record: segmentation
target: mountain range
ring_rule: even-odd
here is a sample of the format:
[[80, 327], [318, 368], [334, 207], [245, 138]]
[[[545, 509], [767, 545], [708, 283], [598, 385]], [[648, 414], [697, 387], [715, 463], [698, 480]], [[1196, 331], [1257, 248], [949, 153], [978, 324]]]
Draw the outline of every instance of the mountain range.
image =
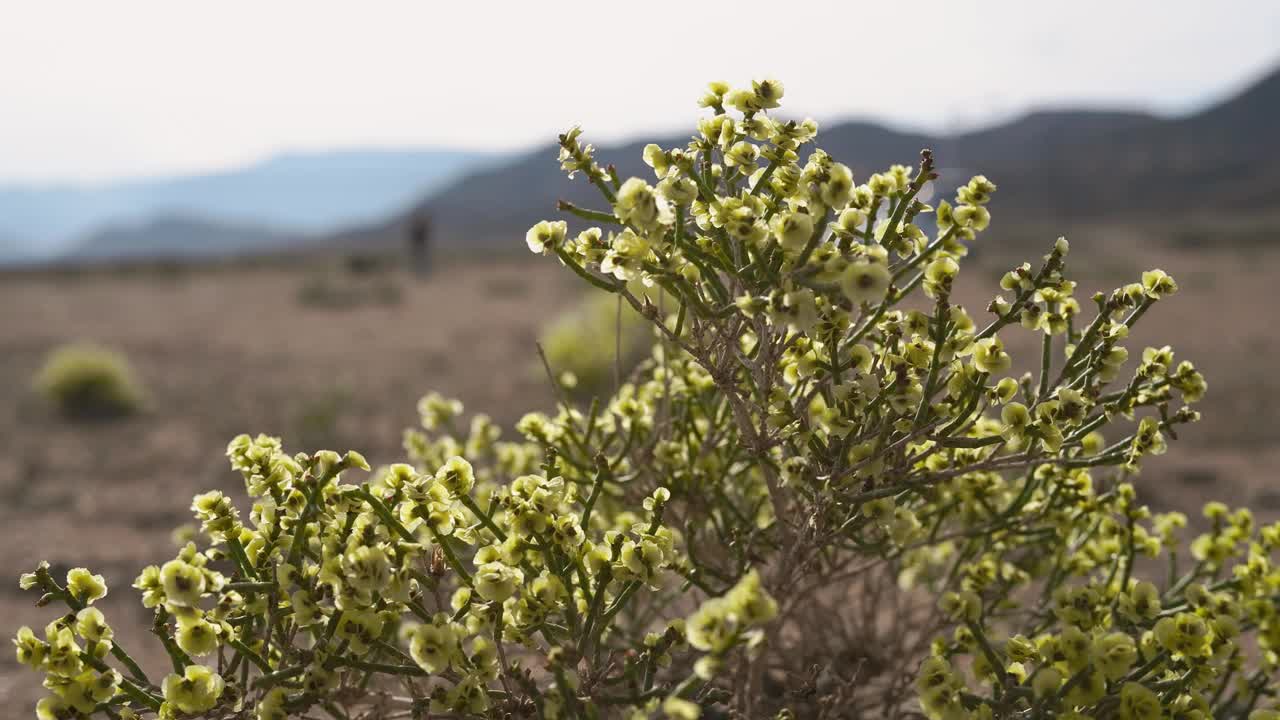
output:
[[[872, 122], [852, 121], [819, 128], [818, 144], [835, 158], [850, 165], [859, 180], [894, 163], [915, 164], [921, 148], [931, 148], [942, 170], [941, 187], [954, 186], [981, 171], [1001, 186], [992, 203], [1000, 217], [1054, 222], [1122, 218], [1147, 219], [1172, 215], [1231, 211], [1250, 212], [1280, 209], [1280, 85], [1279, 68], [1226, 101], [1182, 117], [1162, 117], [1143, 112], [1070, 109], [1035, 111], [1006, 123], [976, 131], [942, 136], [898, 131]], [[414, 212], [429, 212], [444, 242], [515, 242], [531, 223], [553, 216], [557, 198], [599, 209], [601, 201], [596, 190], [580, 179], [569, 183], [558, 168], [555, 146], [546, 146], [503, 165], [474, 172], [427, 198]], [[599, 148], [597, 158], [603, 163], [614, 163], [620, 176], [654, 177], [641, 158], [642, 143]], [[385, 242], [403, 232], [406, 215], [338, 237], [339, 241], [364, 243]], [[665, 149], [685, 145], [687, 136], [654, 140]]]
[[[208, 225], [201, 232], [230, 239], [240, 236], [236, 246], [272, 245], [288, 236], [307, 236], [381, 218], [406, 208], [465, 171], [495, 160], [498, 156], [468, 151], [428, 149], [387, 149], [283, 154], [242, 168], [210, 173], [86, 185], [0, 185], [0, 239], [0, 253], [14, 254], [19, 247], [30, 258], [62, 253], [105, 256], [115, 247], [130, 254], [168, 250], [164, 234]], [[178, 251], [198, 248], [191, 238], [171, 233], [171, 242]], [[141, 233], [137, 247], [129, 250], [129, 228]], [[217, 245], [205, 247], [207, 252], [218, 252]]]
[[[0, 188], [0, 239], [56, 236], [77, 229], [76, 240], [66, 246], [69, 259], [212, 255], [280, 249], [301, 244], [352, 249], [390, 248], [402, 243], [412, 216], [428, 214], [437, 243], [451, 247], [517, 246], [525, 230], [537, 220], [554, 216], [558, 198], [599, 209], [602, 201], [588, 183], [566, 180], [556, 163], [557, 147], [548, 145], [508, 158], [438, 150], [416, 151], [339, 152], [312, 156], [284, 156], [240, 171], [95, 188], [58, 188], [41, 191]], [[820, 128], [818, 144], [853, 169], [858, 180], [893, 163], [915, 164], [920, 148], [932, 148], [942, 170], [941, 187], [954, 186], [979, 171], [1001, 185], [992, 206], [1002, 219], [1063, 223], [1108, 219], [1144, 219], [1229, 212], [1250, 213], [1280, 210], [1280, 76], [1278, 68], [1225, 101], [1191, 114], [1169, 117], [1128, 110], [1067, 108], [1035, 111], [996, 126], [948, 136], [906, 132], [863, 120], [837, 123]], [[642, 142], [599, 147], [596, 158], [615, 165], [621, 176], [653, 177], [641, 158]], [[653, 139], [664, 148], [684, 146], [688, 136]]]

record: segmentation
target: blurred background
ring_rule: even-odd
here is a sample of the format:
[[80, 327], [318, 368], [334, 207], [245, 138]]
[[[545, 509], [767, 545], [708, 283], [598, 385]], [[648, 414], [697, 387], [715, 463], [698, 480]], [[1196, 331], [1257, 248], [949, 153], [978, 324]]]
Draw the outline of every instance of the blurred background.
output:
[[[506, 424], [552, 400], [534, 348], [541, 339], [557, 371], [574, 371], [584, 394], [613, 388], [613, 305], [587, 296], [572, 274], [524, 250], [523, 232], [563, 198], [598, 208], [588, 186], [563, 179], [555, 159], [554, 135], [577, 123], [623, 176], [649, 173], [639, 157], [643, 143], [685, 144], [705, 81], [775, 77], [785, 83], [784, 115], [818, 119], [819, 143], [859, 178], [932, 148], [942, 169], [938, 196], [980, 171], [998, 183], [992, 228], [975, 247], [959, 293], [980, 315], [1005, 269], [1042, 255], [1058, 235], [1069, 236], [1080, 296], [1135, 280], [1142, 269], [1161, 266], [1183, 289], [1148, 315], [1130, 347], [1169, 342], [1209, 378], [1203, 416], [1139, 480], [1154, 508], [1191, 510], [1209, 496], [1280, 512], [1276, 309], [1280, 275], [1280, 2], [1100, 2], [734, 3], [514, 3], [31, 3], [0, 1], [0, 610], [5, 632], [46, 619], [17, 589], [16, 576], [46, 557], [59, 569], [86, 563], [113, 585], [106, 604], [132, 636], [148, 621], [128, 586], [141, 566], [168, 556], [192, 494], [206, 488], [240, 490], [222, 455], [227, 440], [241, 432], [280, 434], [292, 450], [359, 448], [375, 463], [395, 461], [420, 394], [438, 388]], [[27, 715], [41, 689], [8, 652], [0, 656], [0, 717]], [[643, 352], [643, 336], [625, 319], [625, 356]], [[1007, 342], [1031, 352], [1034, 338], [1013, 332]]]

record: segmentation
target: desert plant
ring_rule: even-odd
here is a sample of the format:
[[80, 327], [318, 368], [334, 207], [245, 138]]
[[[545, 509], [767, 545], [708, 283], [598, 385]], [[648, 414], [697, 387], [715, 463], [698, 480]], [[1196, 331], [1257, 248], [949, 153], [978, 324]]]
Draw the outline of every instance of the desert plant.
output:
[[299, 439], [309, 445], [334, 444], [338, 434], [339, 421], [344, 410], [349, 407], [353, 394], [347, 389], [340, 386], [334, 386], [314, 395], [302, 398], [294, 414], [294, 421], [292, 425]]
[[391, 277], [368, 268], [352, 270], [344, 277], [328, 271], [310, 275], [299, 286], [296, 299], [303, 306], [335, 310], [343, 310], [368, 306], [391, 306], [400, 304], [404, 298], [400, 285]]
[[[615, 379], [630, 371], [647, 353], [653, 334], [652, 325], [628, 305], [620, 305], [617, 295], [591, 289], [580, 302], [555, 317], [540, 333], [539, 343], [548, 366], [567, 389], [577, 396], [593, 397], [614, 389]], [[535, 372], [543, 373], [540, 361]]]
[[[613, 396], [581, 409], [566, 399], [550, 414], [527, 414], [511, 441], [483, 414], [464, 422], [462, 403], [432, 393], [420, 402], [421, 428], [405, 433], [409, 462], [382, 468], [361, 485], [347, 480], [368, 465], [357, 453], [288, 454], [276, 438], [238, 436], [227, 449], [253, 503], [247, 520], [220, 491], [197, 496], [192, 507], [209, 542], [143, 571], [136, 582], [174, 671], [157, 683], [132, 662], [92, 603], [107, 591], [102, 578], [77, 567], [62, 582], [41, 565], [21, 583], [69, 609], [40, 635], [24, 627], [17, 635], [19, 659], [44, 673], [52, 693], [39, 707], [43, 718], [84, 713], [232, 716], [638, 718], [759, 717], [1102, 718], [1275, 717], [1280, 574], [1272, 565], [1280, 524], [1257, 528], [1247, 510], [1206, 505], [1207, 530], [1184, 546], [1182, 514], [1150, 515], [1131, 481], [1148, 455], [1161, 453], [1205, 390], [1203, 377], [1166, 347], [1147, 348], [1128, 362], [1128, 331], [1177, 285], [1160, 270], [1092, 301], [1094, 312], [1084, 313], [1065, 274], [1068, 244], [1059, 239], [1039, 264], [1010, 270], [981, 322], [952, 300], [951, 289], [967, 247], [987, 227], [994, 184], [979, 175], [934, 208], [916, 198], [936, 172], [928, 151], [915, 171], [899, 165], [857, 184], [848, 168], [816, 149], [802, 165], [796, 151], [815, 137], [815, 123], [772, 120], [783, 86], [763, 80], [738, 91], [714, 83], [701, 103], [711, 110], [686, 148], [645, 148], [657, 185], [600, 166], [576, 129], [560, 137], [562, 166], [596, 186], [610, 209], [562, 208], [597, 226], [570, 237], [566, 222], [538, 223], [526, 242], [648, 318], [659, 335], [653, 354]], [[1021, 328], [1042, 340], [1035, 371], [1015, 378], [1001, 336]], [[938, 231], [930, 238], [917, 220], [930, 212]], [[660, 313], [655, 288], [674, 302]]]
[[80, 419], [107, 418], [129, 415], [140, 410], [143, 404], [143, 392], [133, 370], [126, 357], [118, 352], [89, 343], [73, 343], [56, 348], [48, 357], [36, 376], [34, 384], [38, 392], [66, 416]]

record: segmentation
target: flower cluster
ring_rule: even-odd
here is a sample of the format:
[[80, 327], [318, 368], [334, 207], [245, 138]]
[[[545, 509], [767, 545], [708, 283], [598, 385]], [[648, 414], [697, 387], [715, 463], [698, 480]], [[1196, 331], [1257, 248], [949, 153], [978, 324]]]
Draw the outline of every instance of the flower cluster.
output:
[[[627, 305], [655, 331], [652, 351], [609, 396], [578, 405], [555, 376], [556, 407], [522, 417], [511, 440], [488, 418], [436, 393], [420, 401], [421, 427], [405, 432], [406, 462], [380, 467], [358, 485], [348, 479], [369, 466], [358, 453], [287, 454], [277, 438], [240, 436], [227, 449], [252, 504], [246, 513], [219, 491], [194, 498], [202, 538], [135, 582], [175, 672], [155, 685], [114, 642], [103, 618], [85, 610], [106, 586], [84, 570], [59, 585], [44, 567], [22, 581], [72, 610], [41, 638], [27, 628], [17, 636], [18, 658], [47, 674], [42, 716], [153, 714], [169, 717], [253, 711], [259, 719], [297, 715], [566, 718], [889, 717], [920, 712], [931, 718], [1274, 718], [1275, 670], [1280, 660], [1280, 573], [1272, 567], [1280, 526], [1256, 527], [1248, 512], [1209, 504], [1204, 533], [1185, 544], [1186, 516], [1152, 514], [1138, 499], [1135, 476], [1196, 413], [1206, 381], [1168, 346], [1128, 349], [1131, 329], [1178, 285], [1158, 269], [1112, 292], [1080, 298], [1067, 274], [1068, 242], [1059, 238], [1041, 260], [1010, 269], [984, 312], [965, 308], [952, 295], [968, 247], [989, 228], [996, 183], [978, 175], [933, 207], [920, 198], [938, 176], [933, 155], [862, 178], [813, 144], [817, 123], [770, 117], [785, 93], [781, 83], [766, 79], [738, 89], [714, 82], [699, 103], [709, 111], [686, 146], [643, 149], [653, 178], [620, 178], [573, 129], [560, 137], [560, 165], [599, 189], [601, 209], [561, 203], [571, 220], [538, 223], [526, 244]], [[1041, 347], [1037, 358], [1019, 363], [1004, 344], [1013, 332], [1029, 333]]]
[[[332, 696], [367, 686], [370, 672], [413, 680], [407, 697], [376, 691], [377, 701], [440, 714], [482, 714], [538, 705], [546, 717], [560, 717], [582, 682], [571, 658], [601, 658], [619, 644], [654, 653], [641, 629], [614, 620], [636, 597], [669, 585], [664, 576], [679, 559], [677, 533], [661, 521], [670, 493], [660, 487], [643, 500], [643, 514], [607, 512], [601, 493], [612, 468], [603, 457], [589, 486], [567, 481], [553, 453], [540, 469], [530, 465], [540, 454], [531, 443], [505, 443], [487, 418], [475, 416], [465, 449], [450, 435], [408, 434], [409, 451], [421, 464], [390, 464], [361, 486], [343, 484], [344, 473], [371, 469], [358, 452], [287, 455], [278, 438], [239, 436], [226, 449], [232, 468], [242, 474], [252, 505], [247, 524], [227, 496], [215, 490], [196, 496], [191, 507], [210, 546], [186, 545], [173, 560], [143, 569], [134, 585], [155, 615], [155, 630], [172, 659], [175, 672], [156, 685], [112, 641], [112, 631], [92, 602], [107, 593], [103, 578], [76, 568], [60, 586], [44, 565], [21, 581], [78, 611], [50, 624], [43, 640], [24, 627], [15, 641], [21, 661], [45, 672], [52, 695], [40, 704], [41, 717], [153, 711], [166, 718], [218, 712], [218, 708], [252, 707], [259, 718], [285, 717], [328, 705]], [[431, 394], [420, 403], [423, 428], [446, 429], [462, 412], [461, 404]], [[533, 661], [503, 663], [504, 645], [539, 654], [558, 669], [546, 687], [529, 686]], [[479, 472], [459, 453], [427, 466], [426, 457], [464, 451], [485, 464]], [[131, 673], [127, 679], [103, 662], [112, 651]]]
[[[1256, 707], [1272, 690], [1270, 680], [1280, 662], [1275, 641], [1279, 574], [1269, 559], [1280, 539], [1280, 523], [1257, 530], [1247, 509], [1228, 514], [1221, 504], [1211, 503], [1205, 510], [1215, 529], [1192, 542], [1192, 566], [1181, 569], [1179, 535], [1187, 520], [1180, 513], [1153, 516], [1134, 501], [1134, 487], [1122, 483], [1109, 493], [1097, 494], [1087, 487], [1077, 511], [1060, 519], [1062, 550], [1033, 562], [996, 544], [962, 568], [961, 587], [942, 596], [940, 608], [958, 626], [954, 635], [935, 642], [933, 655], [923, 663], [917, 682], [923, 707], [930, 717], [1002, 717], [1034, 709], [1072, 718], [1118, 716], [1142, 720], [1170, 717], [1275, 717], [1274, 712]], [[1169, 573], [1160, 585], [1137, 576], [1140, 556], [1168, 556]], [[1017, 602], [1022, 587], [1038, 590], [1036, 601]], [[1216, 560], [1210, 560], [1202, 548], [1215, 543], [1223, 549]], [[1098, 522], [1091, 532], [1078, 524], [1084, 521]]]

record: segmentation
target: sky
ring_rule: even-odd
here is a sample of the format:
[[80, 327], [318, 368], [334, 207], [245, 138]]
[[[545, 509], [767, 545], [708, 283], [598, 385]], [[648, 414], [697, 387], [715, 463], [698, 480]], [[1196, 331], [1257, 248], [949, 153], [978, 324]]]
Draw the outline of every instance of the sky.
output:
[[1072, 105], [1137, 108], [1172, 114], [1189, 112], [1229, 95], [1280, 62], [1280, 1], [1220, 0], [1209, 13], [1203, 0], [1076, 0], [1069, 2], [990, 0], [783, 2], [667, 0], [538, 2], [479, 1], [243, 2], [0, 0], [0, 183], [88, 182], [235, 167], [281, 152], [360, 147], [432, 146], [511, 150], [543, 144], [574, 123], [599, 143], [692, 127], [701, 90], [709, 79], [741, 84], [769, 75], [786, 84], [785, 110], [827, 122], [853, 117], [876, 119], [902, 127], [948, 131], [990, 123], [1032, 108]]

